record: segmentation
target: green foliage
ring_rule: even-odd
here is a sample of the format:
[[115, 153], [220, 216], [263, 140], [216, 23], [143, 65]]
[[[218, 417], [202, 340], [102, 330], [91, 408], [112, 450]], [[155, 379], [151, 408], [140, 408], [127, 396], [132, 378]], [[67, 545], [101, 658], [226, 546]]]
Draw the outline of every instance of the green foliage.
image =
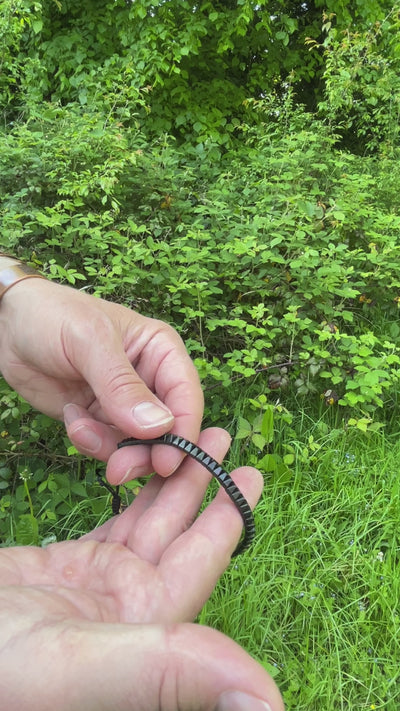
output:
[[263, 393], [255, 399], [249, 398], [246, 410], [250, 410], [249, 415], [246, 411], [247, 418], [242, 415], [238, 416], [238, 425], [235, 440], [244, 441], [240, 449], [240, 454], [246, 449], [249, 464], [253, 464], [264, 473], [283, 484], [289, 482], [292, 477], [291, 466], [295, 459], [291, 445], [285, 445], [286, 451], [279, 451], [277, 444], [277, 434], [284, 430], [289, 440], [292, 431], [290, 426], [293, 420], [293, 416], [279, 401], [274, 404], [268, 402], [266, 397]]
[[[103, 522], [112, 515], [110, 494], [98, 484], [98, 476], [104, 476], [105, 465], [100, 462], [91, 461], [79, 454], [66, 437], [64, 426], [43, 414], [32, 412], [31, 407], [0, 378], [0, 545], [44, 545], [51, 541], [74, 538], [85, 533]], [[128, 505], [140, 489], [141, 483], [134, 479], [120, 490], [122, 506]]]
[[142, 91], [146, 96], [146, 106], [141, 107], [140, 120], [147, 136], [154, 138], [165, 132], [173, 134], [181, 140], [197, 144], [209, 140], [225, 147], [235, 141], [238, 122], [252, 119], [243, 102], [249, 98], [266, 96], [277, 88], [284, 93], [289, 79], [297, 86], [300, 100], [314, 109], [316, 102], [322, 100], [326, 56], [321, 52], [308, 52], [307, 37], [318, 44], [321, 39], [321, 13], [335, 13], [338, 32], [355, 25], [357, 30], [370, 28], [374, 22], [383, 20], [392, 6], [388, 1], [355, 3], [345, 0], [338, 5], [334, 0], [318, 0], [312, 4], [297, 2], [240, 0], [236, 2], [163, 2], [115, 0], [101, 3], [89, 0], [82, 5], [78, 0], [48, 0], [44, 1], [8, 0], [0, 4], [0, 19], [4, 20], [6, 43], [6, 68], [15, 85], [5, 114], [8, 120], [15, 120], [22, 111], [29, 113], [32, 105], [49, 101], [74, 102], [86, 106], [95, 102], [101, 105], [104, 88], [119, 89], [123, 80], [126, 90]]
[[[272, 673], [281, 691], [287, 710], [303, 709], [309, 711], [343, 709], [386, 709], [396, 711], [399, 704], [399, 673], [397, 658], [399, 618], [396, 605], [399, 594], [398, 567], [399, 531], [398, 426], [392, 439], [380, 432], [367, 437], [359, 431], [335, 427], [329, 410], [320, 418], [307, 419], [302, 412], [295, 415], [290, 426], [279, 432], [279, 420], [275, 432], [275, 448], [279, 451], [290, 442], [296, 454], [291, 470], [291, 479], [285, 483], [267, 472], [264, 494], [255, 511], [257, 534], [252, 549], [230, 566], [201, 615], [200, 622], [214, 627], [236, 639]], [[234, 461], [247, 464], [248, 447]]]
[[19, 75], [22, 69], [21, 52], [23, 41], [24, 31], [30, 20], [30, 7], [32, 3], [22, 0], [16, 0], [13, 3], [8, 0], [2, 0], [0, 3], [0, 103], [4, 108], [11, 99], [18, 88]]
[[[259, 421], [244, 417], [242, 429], [260, 449], [263, 470], [285, 479], [298, 452], [274, 450], [270, 438], [274, 422], [285, 421], [283, 405], [270, 405], [275, 395], [343, 413], [350, 428], [373, 433], [377, 406], [389, 417], [397, 398], [400, 358], [398, 314], [400, 299], [398, 160], [398, 11], [385, 2], [326, 4], [321, 36], [321, 6], [254, 3], [150, 3], [145, 0], [82, 4], [72, 0], [0, 2], [2, 54], [0, 96], [3, 118], [0, 136], [0, 247], [33, 262], [49, 276], [171, 322], [179, 330], [197, 366], [209, 396], [207, 416], [214, 422], [232, 416], [231, 384], [255, 383], [253, 394], [266, 396]], [[6, 387], [1, 393], [3, 477], [2, 522], [11, 504], [15, 513], [9, 540], [41, 540], [46, 531], [42, 521], [70, 515], [73, 494], [64, 465], [53, 461], [48, 452], [67, 449], [59, 426], [32, 414]], [[71, 453], [78, 500], [82, 505], [82, 459]], [[46, 466], [28, 454], [46, 440]], [[39, 504], [51, 491], [51, 504]]]
[[[258, 468], [265, 475], [268, 482], [274, 487], [285, 488], [294, 480], [296, 467], [312, 467], [318, 463], [326, 450], [326, 441], [332, 441], [336, 444], [336, 440], [346, 437], [349, 442], [354, 433], [355, 438], [361, 433], [369, 440], [381, 432], [386, 425], [366, 415], [358, 417], [340, 417], [333, 411], [321, 409], [313, 431], [304, 436], [305, 423], [293, 413], [297, 410], [296, 402], [290, 401], [291, 411], [278, 400], [274, 402], [263, 393], [254, 398], [248, 396], [238, 401], [236, 422], [237, 428], [234, 437], [234, 456], [241, 459], [245, 456], [247, 462]], [[315, 405], [311, 412], [314, 419], [317, 411]], [[307, 427], [308, 421], [303, 409], [303, 417]]]
[[[103, 465], [87, 462], [79, 455], [68, 456], [66, 451], [69, 444], [63, 428], [41, 413], [32, 413], [30, 406], [0, 379], [0, 544], [38, 545], [48, 538], [55, 539], [73, 537], [77, 524], [82, 533], [92, 525], [96, 525], [108, 511], [107, 498], [94, 480], [96, 471], [102, 471]], [[85, 511], [86, 528], [82, 530], [83, 507]]]
[[17, 126], [4, 137], [0, 156], [1, 226], [4, 247], [36, 261], [49, 276], [77, 285], [87, 283], [85, 288], [171, 322], [180, 330], [204, 380], [228, 384], [237, 378], [248, 378], [263, 371], [266, 389], [281, 391], [294, 387], [299, 395], [324, 397], [326, 404], [370, 411], [389, 403], [397, 386], [400, 361], [398, 315], [400, 293], [398, 236], [398, 161], [394, 158], [361, 158], [337, 149], [335, 140], [322, 124], [293, 106], [290, 94], [286, 99], [254, 102], [258, 126], [241, 125], [242, 145], [216, 160], [212, 143], [195, 152], [180, 150], [166, 137], [149, 143], [138, 128], [120, 122], [117, 110], [104, 122], [98, 108], [48, 105], [42, 116]]
[[[249, 630], [246, 647], [274, 674], [289, 708], [397, 708], [397, 616], [392, 613], [398, 603], [398, 452], [388, 457], [386, 428], [397, 421], [400, 364], [399, 155], [399, 12], [390, 2], [317, 0], [313, 3], [232, 1], [178, 2], [67, 0], [0, 0], [0, 248], [30, 260], [51, 277], [170, 322], [179, 330], [197, 366], [205, 387], [209, 423], [237, 426], [232, 452], [238, 463], [258, 466], [265, 475], [266, 495], [257, 510], [258, 548], [228, 571], [236, 595], [226, 595], [226, 577], [201, 619], [242, 641]], [[105, 467], [76, 454], [61, 425], [33, 411], [0, 379], [0, 538], [3, 544], [38, 544], [82, 534], [110, 515], [109, 495], [95, 480]], [[123, 495], [130, 500], [138, 481]]]
[[391, 153], [398, 144], [399, 134], [400, 92], [400, 46], [398, 38], [400, 23], [400, 10], [395, 5], [385, 18], [361, 32], [357, 29], [338, 30], [333, 24], [333, 14], [324, 24], [326, 37], [322, 45], [314, 44], [319, 49], [323, 48], [325, 60], [324, 78], [325, 82], [325, 95], [318, 108], [322, 116], [326, 116], [335, 128], [343, 134], [346, 145], [361, 153], [379, 150], [383, 153]]

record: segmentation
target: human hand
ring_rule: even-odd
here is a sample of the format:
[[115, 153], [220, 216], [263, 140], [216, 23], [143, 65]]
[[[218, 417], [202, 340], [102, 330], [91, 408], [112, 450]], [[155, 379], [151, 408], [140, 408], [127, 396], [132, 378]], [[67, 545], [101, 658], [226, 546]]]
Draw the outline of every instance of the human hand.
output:
[[[57, 543], [42, 549], [24, 547], [0, 550], [0, 698], [7, 699], [7, 711], [112, 711], [268, 711], [283, 711], [282, 701], [273, 681], [257, 663], [230, 639], [211, 629], [189, 623], [200, 610], [229, 561], [241, 532], [241, 517], [223, 489], [192, 525], [210, 477], [199, 463], [186, 459], [171, 478], [153, 477], [126, 511], [79, 541]], [[233, 477], [253, 507], [262, 489], [261, 475], [249, 466], [233, 472]], [[222, 459], [229, 443], [227, 434], [222, 430], [213, 429], [201, 433], [199, 444], [216, 458]]]
[[159, 447], [140, 447], [135, 453], [115, 452], [117, 442], [128, 435], [140, 438], [155, 437], [171, 430], [190, 440], [197, 441], [203, 410], [203, 397], [197, 373], [178, 334], [169, 326], [161, 321], [147, 318], [123, 306], [102, 300], [65, 286], [41, 279], [29, 279], [16, 284], [3, 297], [0, 310], [0, 369], [7, 382], [35, 407], [53, 417], [65, 420], [68, 436], [79, 451], [105, 461], [109, 460], [107, 476], [113, 483], [147, 474], [154, 470], [163, 476], [169, 475], [183, 458], [179, 451]]

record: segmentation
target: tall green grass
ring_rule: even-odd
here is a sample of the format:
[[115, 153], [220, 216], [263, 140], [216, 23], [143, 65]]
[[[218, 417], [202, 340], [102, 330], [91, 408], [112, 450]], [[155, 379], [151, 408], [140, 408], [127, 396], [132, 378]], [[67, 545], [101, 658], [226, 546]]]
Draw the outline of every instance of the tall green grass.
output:
[[[400, 445], [396, 436], [381, 431], [370, 435], [341, 426], [330, 429], [318, 418], [313, 420], [302, 413], [291, 426], [288, 438], [297, 453], [289, 478], [277, 479], [266, 473], [263, 497], [256, 510], [257, 538], [251, 550], [233, 562], [199, 617], [199, 622], [218, 628], [242, 644], [275, 678], [282, 691], [288, 711], [352, 711], [370, 709], [397, 711], [400, 707], [400, 661], [399, 628], [400, 577], [398, 568], [400, 553]], [[314, 455], [306, 459], [303, 455], [311, 436], [316, 445]], [[283, 427], [274, 445], [277, 449], [285, 444], [285, 432]], [[231, 464], [243, 464], [250, 454], [241, 450], [240, 460]]]

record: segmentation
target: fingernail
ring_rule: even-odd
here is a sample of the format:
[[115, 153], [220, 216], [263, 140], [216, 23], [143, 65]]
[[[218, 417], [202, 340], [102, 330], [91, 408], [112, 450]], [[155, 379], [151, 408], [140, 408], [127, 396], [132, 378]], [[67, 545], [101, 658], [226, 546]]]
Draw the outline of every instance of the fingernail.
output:
[[173, 415], [168, 409], [161, 407], [152, 402], [142, 402], [134, 407], [132, 413], [135, 420], [142, 427], [151, 427], [157, 425], [167, 424], [173, 420]]
[[102, 441], [100, 437], [86, 426], [82, 425], [82, 426], [77, 428], [72, 434], [71, 432], [71, 438], [73, 435], [73, 440], [75, 445], [93, 454], [97, 453], [100, 449], [102, 445]]
[[270, 705], [266, 702], [260, 699], [238, 691], [227, 691], [220, 696], [214, 711], [272, 711]]
[[79, 409], [76, 405], [69, 403], [64, 406], [63, 411], [64, 421], [66, 425], [70, 425], [81, 416]]

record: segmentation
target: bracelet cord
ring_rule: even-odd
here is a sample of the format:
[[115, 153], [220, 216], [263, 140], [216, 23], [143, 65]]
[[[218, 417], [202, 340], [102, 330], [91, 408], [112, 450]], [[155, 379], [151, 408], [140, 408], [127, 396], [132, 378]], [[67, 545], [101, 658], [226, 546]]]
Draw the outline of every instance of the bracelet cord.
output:
[[143, 439], [127, 438], [118, 443], [117, 448], [136, 445], [144, 445], [165, 444], [178, 448], [203, 465], [217, 480], [224, 489], [237, 508], [242, 518], [244, 525], [244, 536], [231, 556], [234, 557], [241, 553], [249, 547], [253, 540], [255, 535], [255, 527], [253, 514], [248, 503], [230, 476], [219, 463], [197, 445], [184, 438], [172, 433], [168, 433], [160, 437], [151, 439]]

